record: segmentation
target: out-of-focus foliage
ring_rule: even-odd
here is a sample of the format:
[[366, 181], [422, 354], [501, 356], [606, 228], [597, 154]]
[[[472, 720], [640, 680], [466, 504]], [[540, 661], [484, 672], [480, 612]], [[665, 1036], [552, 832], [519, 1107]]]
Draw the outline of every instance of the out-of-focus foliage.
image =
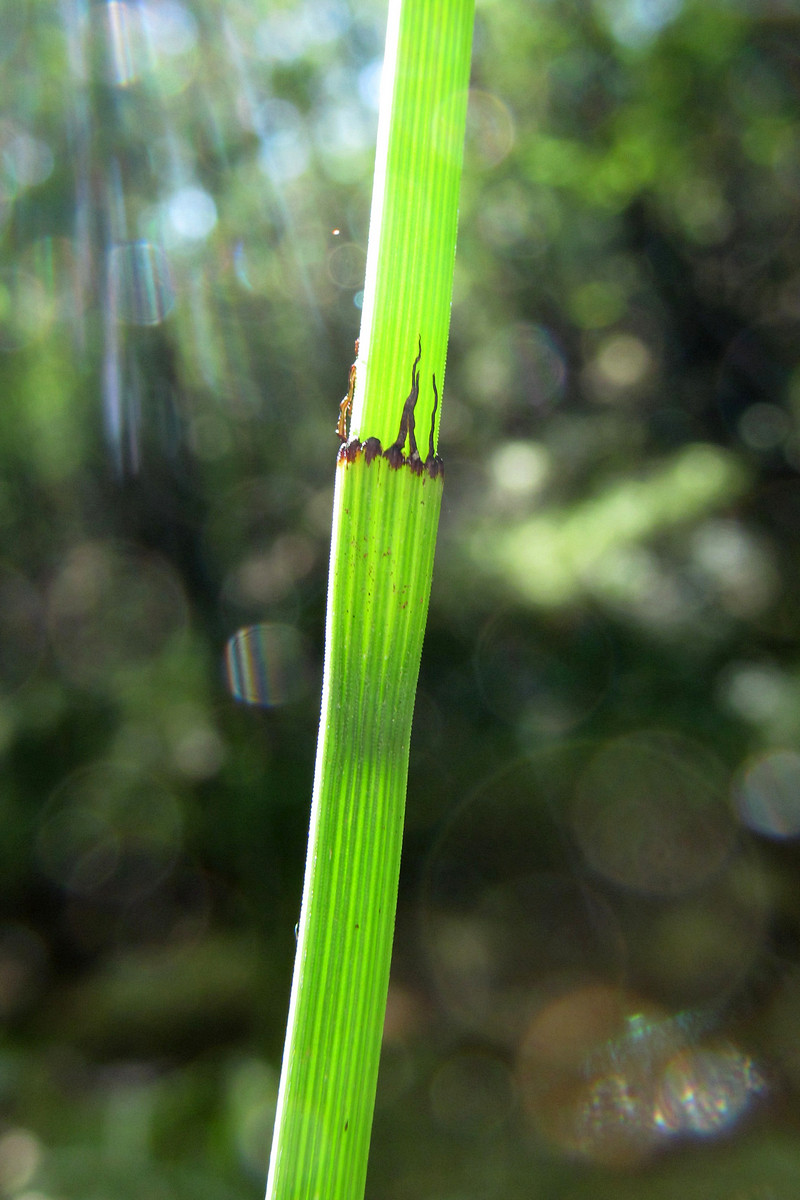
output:
[[[800, 118], [797, 104], [800, 15], [791, 0], [602, 0], [570, 4], [486, 0], [479, 10], [451, 348], [444, 408], [445, 508], [412, 751], [406, 857], [369, 1194], [391, 1197], [794, 1197], [800, 1164], [799, 646], [800, 398]], [[0, 1189], [9, 1197], [244, 1197], [262, 1186], [294, 943], [316, 728], [336, 415], [358, 327], [384, 10], [378, 3], [63, 2], [5, 6], [0, 20], [0, 528], [0, 902]]]

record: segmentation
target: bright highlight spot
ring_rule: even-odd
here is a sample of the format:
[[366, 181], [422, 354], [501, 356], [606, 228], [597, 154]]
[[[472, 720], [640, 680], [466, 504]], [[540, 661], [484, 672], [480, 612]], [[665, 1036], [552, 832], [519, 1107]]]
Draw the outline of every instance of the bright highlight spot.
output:
[[497, 574], [531, 604], [560, 605], [582, 592], [605, 594], [609, 558], [622, 553], [638, 552], [653, 535], [695, 519], [739, 492], [745, 479], [736, 459], [712, 446], [697, 444], [688, 446], [641, 478], [618, 478], [591, 496], [562, 509], [552, 508], [499, 527], [496, 522], [476, 532], [472, 540], [472, 559], [481, 574]]
[[658, 1095], [655, 1116], [657, 1127], [666, 1134], [684, 1133], [708, 1138], [723, 1132], [738, 1120], [745, 1111], [752, 1095], [762, 1091], [764, 1086], [761, 1075], [749, 1057], [729, 1045], [718, 1048], [684, 1048], [670, 1060], [664, 1071]]
[[359, 97], [367, 108], [377, 113], [379, 106], [380, 90], [383, 62], [382, 57], [373, 60], [359, 71], [357, 86]]
[[259, 158], [259, 164], [263, 173], [276, 182], [288, 182], [302, 175], [308, 166], [309, 152], [305, 139], [300, 135], [289, 130], [285, 130], [271, 135], [263, 141]]
[[13, 1194], [23, 1189], [30, 1182], [42, 1159], [43, 1147], [36, 1136], [24, 1128], [16, 1127], [8, 1130], [0, 1139], [0, 1186], [5, 1194]]
[[679, 14], [683, 6], [682, 0], [600, 0], [600, 7], [613, 34], [621, 44], [629, 46], [639, 46], [648, 43], [664, 28], [673, 22]]
[[174, 193], [167, 203], [167, 220], [171, 229], [178, 238], [186, 240], [201, 240], [207, 237], [217, 223], [217, 209], [213, 198], [204, 190], [195, 186], [187, 186]]
[[793, 710], [798, 700], [797, 689], [793, 679], [773, 663], [748, 663], [744, 662], [732, 665], [721, 681], [721, 690], [725, 704], [739, 716], [753, 724], [770, 730], [781, 725], [783, 712]]
[[47, 144], [22, 132], [18, 133], [6, 142], [2, 150], [2, 164], [20, 187], [35, 186], [44, 182], [51, 174], [54, 163], [53, 153]]
[[713, 1137], [725, 1133], [746, 1113], [754, 1098], [765, 1091], [764, 1077], [751, 1057], [730, 1043], [697, 1041], [709, 1017], [700, 1010], [684, 1011], [673, 1017], [638, 1010], [625, 1015], [623, 1006], [634, 999], [601, 984], [569, 991], [545, 1006], [534, 1021], [523, 1045], [519, 1073], [523, 1102], [535, 1129], [560, 1149], [607, 1167], [633, 1167], [646, 1160], [673, 1136]]
[[146, 46], [144, 41], [140, 7], [116, 0], [111, 0], [100, 9], [101, 13], [105, 10], [109, 78], [111, 83], [121, 87], [127, 87], [136, 81], [146, 67]]
[[549, 455], [545, 447], [529, 440], [504, 443], [493, 453], [489, 464], [489, 468], [494, 486], [498, 491], [516, 496], [531, 497], [541, 490], [548, 478], [550, 465]]
[[343, 16], [340, 7], [333, 3], [316, 3], [296, 4], [284, 10], [273, 11], [261, 23], [256, 30], [254, 48], [257, 55], [268, 62], [292, 63], [312, 52], [314, 48], [331, 42], [341, 33]]
[[634, 387], [642, 381], [650, 369], [652, 362], [650, 353], [645, 344], [639, 338], [629, 334], [617, 334], [604, 341], [597, 355], [594, 366], [601, 380], [611, 388], [620, 390]]
[[197, 23], [192, 15], [183, 5], [171, 0], [159, 0], [159, 3], [143, 5], [143, 20], [146, 33], [151, 45], [155, 47], [158, 54], [170, 57], [187, 53], [195, 48], [197, 40]]

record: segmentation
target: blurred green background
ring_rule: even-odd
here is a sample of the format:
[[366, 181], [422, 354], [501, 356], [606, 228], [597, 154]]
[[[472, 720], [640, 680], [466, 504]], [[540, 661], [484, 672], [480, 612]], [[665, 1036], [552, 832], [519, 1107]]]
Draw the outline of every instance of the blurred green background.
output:
[[[368, 1193], [386, 1200], [793, 1199], [800, 1176], [800, 612], [800, 109], [800, 10], [795, 0], [480, 0], [441, 449], [446, 465], [444, 508], [412, 746], [404, 868]], [[294, 950], [318, 715], [336, 416], [358, 332], [385, 12], [379, 0], [7, 2], [0, 9], [0, 830], [0, 1195], [18, 1200], [222, 1200], [258, 1195], [263, 1187]]]

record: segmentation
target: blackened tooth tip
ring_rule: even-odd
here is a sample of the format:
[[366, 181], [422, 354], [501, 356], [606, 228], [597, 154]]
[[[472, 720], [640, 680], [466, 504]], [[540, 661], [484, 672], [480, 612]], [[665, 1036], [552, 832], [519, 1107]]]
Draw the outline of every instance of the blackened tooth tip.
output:
[[438, 391], [436, 386], [435, 373], [432, 376], [432, 381], [434, 396], [434, 403], [431, 416], [431, 421], [429, 437], [429, 453], [427, 462], [435, 459], [434, 437], [435, 431], [435, 422], [439, 399]]
[[369, 437], [362, 445], [366, 464], [370, 464], [374, 459], [382, 454], [382, 447], [379, 439], [375, 437]]

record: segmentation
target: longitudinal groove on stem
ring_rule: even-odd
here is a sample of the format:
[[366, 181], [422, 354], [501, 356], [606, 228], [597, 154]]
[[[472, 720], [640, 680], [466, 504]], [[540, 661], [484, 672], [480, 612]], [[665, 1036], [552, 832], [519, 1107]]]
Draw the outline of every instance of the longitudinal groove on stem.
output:
[[[304, 893], [267, 1194], [269, 1200], [359, 1200], [363, 1194], [393, 936], [412, 714], [429, 594], [442, 487], [440, 464], [431, 452], [423, 465], [412, 449], [369, 461], [374, 437], [386, 448], [395, 443], [413, 359], [419, 358], [418, 430], [434, 422], [431, 439], [435, 450], [441, 409], [434, 407], [433, 375], [441, 391], [444, 380], [474, 0], [390, 0], [362, 321], [353, 384], [349, 440], [336, 469], [323, 698]], [[340, 437], [349, 405], [347, 400], [339, 415]]]
[[[287, 1138], [286, 1153], [303, 1157], [322, 1194], [339, 1195], [342, 1171], [362, 1181], [366, 1157], [357, 1153], [348, 1167], [331, 1145], [331, 1139], [368, 1137], [377, 1070], [374, 1046], [379, 1044], [385, 1003], [400, 852], [411, 719], [425, 621], [442, 479], [413, 474], [407, 466], [395, 470], [383, 457], [367, 465], [362, 454], [354, 463], [342, 458], [337, 469], [337, 500], [342, 516], [335, 545], [328, 619], [327, 686], [322, 717], [321, 756], [327, 767], [316, 778], [305, 900], [313, 897], [313, 916], [300, 925], [300, 953], [304, 955], [312, 935], [321, 942], [320, 955], [307, 954], [303, 966], [305, 982], [325, 1003], [295, 1007], [298, 1043], [312, 1045], [319, 1060], [338, 1063], [335, 1076], [319, 1070], [301, 1091], [310, 1119], [297, 1122], [296, 1144]], [[308, 1064], [289, 1063], [285, 1102], [290, 1103], [294, 1083]]]
[[389, 23], [397, 22], [397, 73], [383, 69], [387, 83], [394, 81], [393, 94], [381, 93], [378, 154], [386, 157], [386, 186], [374, 188], [365, 291], [352, 422], [353, 433], [362, 439], [372, 435], [389, 445], [395, 420], [394, 405], [400, 380], [404, 381], [420, 332], [426, 349], [425, 377], [434, 373], [443, 387], [449, 322], [474, 3], [468, 0], [392, 0]]

